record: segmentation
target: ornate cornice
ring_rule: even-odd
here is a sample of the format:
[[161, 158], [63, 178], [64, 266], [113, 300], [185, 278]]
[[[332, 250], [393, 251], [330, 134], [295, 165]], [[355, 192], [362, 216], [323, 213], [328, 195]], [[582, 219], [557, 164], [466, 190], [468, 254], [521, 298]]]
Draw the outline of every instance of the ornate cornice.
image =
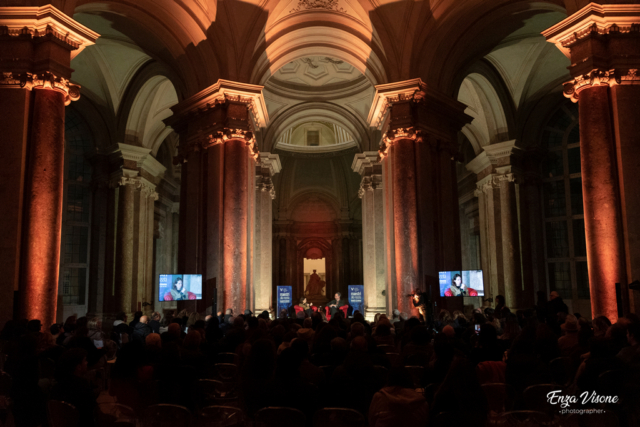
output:
[[0, 76], [0, 88], [23, 88], [28, 90], [39, 89], [45, 89], [54, 90], [63, 93], [65, 97], [65, 105], [69, 105], [73, 101], [80, 99], [80, 86], [75, 84], [70, 83], [68, 79], [57, 76], [51, 72], [31, 73], [2, 72]]
[[563, 92], [564, 96], [572, 100], [572, 102], [578, 102], [580, 91], [589, 87], [605, 85], [610, 87], [616, 85], [635, 85], [640, 84], [640, 76], [637, 69], [630, 69], [622, 71], [614, 69], [607, 70], [593, 69], [590, 73], [579, 76], [563, 84]]
[[275, 154], [267, 152], [260, 152], [259, 155], [258, 165], [262, 171], [268, 171], [270, 177], [280, 172], [282, 168], [281, 162], [278, 154]]
[[354, 156], [354, 160], [352, 164], [352, 170], [362, 176], [369, 175], [376, 173], [377, 165], [379, 165], [379, 153], [376, 151], [366, 151], [368, 152], [358, 153]]
[[593, 36], [636, 33], [640, 32], [640, 4], [603, 4], [591, 3], [552, 27], [542, 32], [543, 36], [550, 42], [555, 44], [570, 59], [570, 48], [580, 40]]
[[263, 128], [267, 126], [269, 119], [266, 103], [262, 94], [263, 86], [247, 84], [220, 79], [217, 83], [205, 89], [171, 108], [175, 117], [167, 119], [168, 124], [171, 125], [182, 116], [196, 115], [201, 114], [220, 105], [226, 104], [230, 102], [245, 104], [251, 114], [253, 120], [258, 128]]
[[380, 129], [383, 124], [389, 109], [394, 103], [411, 101], [414, 102], [420, 102], [424, 100], [427, 90], [427, 86], [420, 78], [376, 86], [376, 92], [368, 118], [368, 122], [370, 126]]
[[69, 46], [72, 50], [71, 59], [87, 46], [93, 45], [100, 35], [79, 23], [50, 4], [40, 7], [23, 6], [13, 7], [0, 7], [0, 35], [19, 36], [23, 37], [28, 35], [34, 38], [52, 37]]

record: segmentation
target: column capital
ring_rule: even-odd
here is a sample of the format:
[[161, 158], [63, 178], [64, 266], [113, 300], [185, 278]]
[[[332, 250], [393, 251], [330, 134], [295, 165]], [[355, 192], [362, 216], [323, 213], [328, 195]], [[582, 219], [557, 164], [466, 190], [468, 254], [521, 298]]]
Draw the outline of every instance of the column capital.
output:
[[502, 182], [521, 183], [522, 178], [519, 173], [511, 171], [511, 167], [510, 166], [503, 168], [498, 168], [497, 173], [492, 173], [479, 180], [476, 184], [476, 189], [473, 196], [478, 197], [482, 194], [487, 194], [491, 190], [498, 188]]
[[177, 161], [182, 163], [189, 152], [204, 150], [214, 145], [221, 144], [229, 140], [244, 140], [251, 150], [252, 157], [257, 161], [258, 151], [254, 132], [267, 126], [269, 119], [265, 101], [262, 92], [263, 86], [230, 81], [220, 79], [217, 83], [172, 107], [173, 115], [165, 120], [166, 125], [173, 127], [181, 136], [180, 151]]
[[[71, 59], [87, 46], [94, 44], [99, 35], [66, 15], [51, 5], [47, 5], [40, 7], [0, 7], [0, 35], [3, 47], [0, 52], [0, 88], [44, 89], [57, 91], [64, 94], [66, 106], [80, 97], [80, 86], [70, 83], [71, 72], [70, 63]], [[34, 49], [34, 44], [51, 43], [45, 48]]]
[[144, 178], [139, 176], [119, 175], [116, 173], [111, 176], [109, 185], [111, 188], [115, 188], [128, 185], [140, 191], [144, 196], [152, 198], [154, 201], [159, 199], [158, 193], [155, 191], [156, 185]]
[[256, 175], [256, 190], [262, 192], [269, 193], [271, 199], [275, 199], [276, 195], [275, 186], [274, 188], [273, 182], [270, 176]]
[[399, 139], [411, 139], [421, 143], [427, 135], [432, 137], [429, 142], [438, 143], [440, 149], [448, 149], [455, 153], [456, 147], [455, 135], [465, 124], [471, 122], [472, 118], [464, 113], [465, 105], [427, 85], [420, 78], [376, 86], [376, 93], [369, 113], [368, 120], [370, 126], [382, 131], [383, 135], [380, 152], [381, 158], [385, 157], [389, 146]]
[[570, 60], [572, 65], [568, 68], [573, 79], [563, 84], [563, 94], [574, 102], [578, 101], [579, 91], [593, 86], [627, 84], [640, 84], [640, 76], [637, 71], [640, 67], [640, 4], [604, 4], [590, 3], [554, 26], [542, 32], [548, 42], [554, 43]]

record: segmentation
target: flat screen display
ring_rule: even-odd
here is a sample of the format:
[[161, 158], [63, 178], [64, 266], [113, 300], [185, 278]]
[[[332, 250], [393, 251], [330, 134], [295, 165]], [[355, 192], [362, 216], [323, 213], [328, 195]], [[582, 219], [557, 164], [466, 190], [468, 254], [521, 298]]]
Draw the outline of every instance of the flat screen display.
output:
[[443, 271], [439, 272], [439, 276], [440, 296], [447, 297], [467, 296], [480, 297], [484, 296], [484, 286], [482, 270], [462, 270], [460, 271]]
[[202, 300], [202, 275], [196, 274], [163, 274], [159, 276], [159, 302], [167, 301]]

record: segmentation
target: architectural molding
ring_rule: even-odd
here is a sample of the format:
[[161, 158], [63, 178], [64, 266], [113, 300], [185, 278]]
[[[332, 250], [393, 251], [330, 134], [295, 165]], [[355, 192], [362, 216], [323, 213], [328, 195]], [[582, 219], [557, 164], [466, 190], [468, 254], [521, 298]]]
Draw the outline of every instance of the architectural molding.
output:
[[553, 43], [571, 60], [569, 48], [582, 39], [592, 36], [615, 34], [636, 33], [640, 32], [640, 4], [598, 4], [592, 2], [583, 8], [552, 27], [542, 32], [547, 41]]
[[483, 194], [487, 194], [491, 190], [498, 188], [502, 182], [519, 183], [521, 182], [520, 175], [516, 173], [510, 171], [510, 168], [508, 172], [500, 173], [496, 173], [490, 174], [480, 180], [476, 184], [476, 189], [473, 194], [476, 198]]
[[94, 44], [100, 35], [81, 24], [53, 6], [49, 4], [41, 7], [21, 6], [0, 8], [0, 35], [8, 35], [14, 37], [23, 37], [28, 35], [34, 38], [51, 37], [64, 43], [72, 49], [71, 60], [86, 47]]
[[144, 196], [152, 198], [154, 201], [158, 199], [159, 195], [155, 190], [156, 186], [145, 178], [137, 176], [133, 177], [124, 175], [116, 175], [112, 176], [109, 184], [110, 188], [117, 188], [117, 187], [129, 185], [140, 191]]
[[339, 6], [339, 0], [300, 0], [297, 5], [297, 7], [289, 11], [289, 13], [294, 13], [306, 10], [328, 10], [341, 12], [346, 13], [345, 9]]
[[263, 169], [267, 169], [271, 177], [278, 173], [282, 170], [282, 167], [279, 155], [266, 152], [262, 152], [264, 153], [260, 153], [258, 158], [260, 167]]
[[[219, 79], [217, 83], [205, 89], [171, 108], [175, 116], [194, 115], [199, 115], [219, 105], [226, 104], [230, 102], [243, 104], [247, 106], [256, 127], [263, 128], [267, 126], [269, 119], [267, 108], [262, 92], [264, 87], [259, 85], [255, 85]], [[169, 119], [170, 124], [174, 121]]]
[[595, 86], [605, 85], [610, 87], [616, 85], [622, 84], [627, 85], [635, 85], [640, 84], [640, 76], [637, 69], [618, 70], [614, 69], [607, 70], [597, 69], [593, 69], [590, 73], [579, 76], [563, 84], [563, 94], [573, 102], [578, 102], [579, 92], [584, 89]]
[[420, 78], [380, 85], [376, 85], [376, 91], [372, 105], [367, 120], [370, 126], [380, 129], [388, 115], [389, 109], [395, 103], [408, 101], [419, 102], [426, 96], [427, 86]]
[[77, 101], [80, 97], [80, 86], [69, 82], [66, 78], [57, 76], [50, 72], [32, 73], [26, 72], [22, 73], [16, 72], [3, 72], [0, 76], [0, 88], [23, 88], [28, 90], [39, 89], [45, 89], [54, 90], [63, 93], [65, 97], [65, 106], [70, 104], [73, 101]]

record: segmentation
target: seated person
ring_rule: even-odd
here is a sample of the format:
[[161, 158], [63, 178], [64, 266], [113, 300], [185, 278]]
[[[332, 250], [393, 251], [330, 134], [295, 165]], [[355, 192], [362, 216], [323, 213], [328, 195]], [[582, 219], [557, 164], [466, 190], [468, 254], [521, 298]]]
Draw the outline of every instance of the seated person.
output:
[[304, 309], [305, 314], [310, 318], [313, 313], [311, 306], [314, 304], [307, 302], [307, 297], [303, 297], [300, 299], [299, 306]]
[[339, 308], [345, 305], [347, 305], [347, 301], [341, 299], [341, 294], [340, 292], [336, 292], [334, 296], [334, 300], [333, 300], [328, 303], [328, 307], [330, 307], [330, 314], [332, 317], [338, 312]]
[[452, 280], [452, 284], [451, 284], [450, 288], [445, 291], [445, 296], [478, 296], [477, 291], [471, 288], [466, 287], [466, 286], [462, 281], [462, 276], [459, 274], [455, 274]]

